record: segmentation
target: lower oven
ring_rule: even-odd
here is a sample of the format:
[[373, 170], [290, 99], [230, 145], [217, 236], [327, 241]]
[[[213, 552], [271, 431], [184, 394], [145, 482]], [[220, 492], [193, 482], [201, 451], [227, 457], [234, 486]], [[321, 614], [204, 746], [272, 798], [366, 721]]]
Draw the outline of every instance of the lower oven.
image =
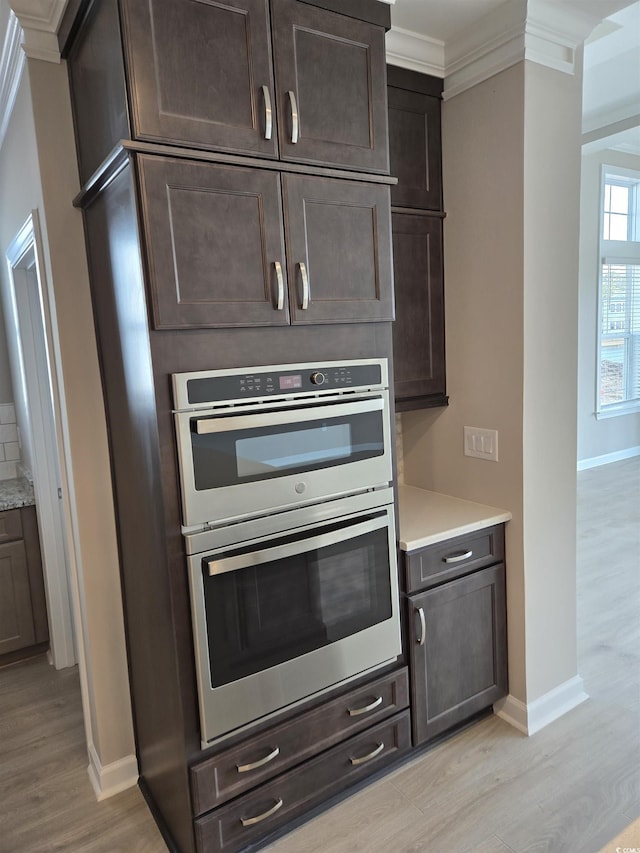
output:
[[321, 505], [316, 510], [305, 508], [229, 528], [203, 532], [187, 537], [190, 578], [203, 746], [222, 736], [299, 701], [397, 658], [401, 651], [399, 619], [396, 550], [393, 504], [380, 505], [381, 497], [393, 498], [390, 488], [381, 494], [370, 494]]

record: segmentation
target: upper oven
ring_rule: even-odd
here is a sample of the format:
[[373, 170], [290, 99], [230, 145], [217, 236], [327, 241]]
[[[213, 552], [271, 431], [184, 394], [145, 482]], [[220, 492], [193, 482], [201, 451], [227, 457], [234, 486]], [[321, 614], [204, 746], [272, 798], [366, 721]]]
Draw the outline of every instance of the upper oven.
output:
[[205, 371], [173, 375], [176, 425], [180, 470], [184, 527], [190, 528], [234, 521], [387, 486], [392, 480], [388, 378], [386, 358], [335, 363], [284, 365], [246, 369]]

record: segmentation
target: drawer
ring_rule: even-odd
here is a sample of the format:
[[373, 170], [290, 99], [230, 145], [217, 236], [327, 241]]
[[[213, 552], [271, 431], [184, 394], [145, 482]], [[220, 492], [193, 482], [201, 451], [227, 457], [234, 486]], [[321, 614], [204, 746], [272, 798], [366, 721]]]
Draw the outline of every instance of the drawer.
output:
[[0, 543], [6, 542], [23, 538], [23, 534], [20, 509], [15, 509], [0, 512]]
[[413, 593], [483, 568], [504, 560], [504, 525], [500, 524], [434, 544], [405, 555], [407, 593]]
[[407, 710], [363, 732], [240, 798], [195, 821], [196, 842], [199, 853], [216, 853], [241, 850], [248, 844], [314, 807], [329, 797], [392, 762], [411, 748], [410, 717]]
[[409, 703], [408, 676], [406, 668], [386, 675], [283, 723], [223, 751], [190, 768], [193, 814], [197, 816], [235, 797], [323, 751], [346, 738], [407, 707]]

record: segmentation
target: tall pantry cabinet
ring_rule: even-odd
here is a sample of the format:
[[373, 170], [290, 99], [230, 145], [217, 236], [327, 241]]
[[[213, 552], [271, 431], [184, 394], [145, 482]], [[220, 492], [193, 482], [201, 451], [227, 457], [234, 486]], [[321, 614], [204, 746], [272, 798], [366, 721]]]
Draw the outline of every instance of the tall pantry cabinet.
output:
[[[269, 740], [274, 730], [295, 731], [296, 753], [272, 770], [297, 802], [243, 833], [238, 828], [239, 809], [262, 809], [261, 775], [246, 792], [214, 796], [221, 747], [201, 749], [171, 394], [171, 373], [298, 361], [392, 357], [391, 321], [394, 317], [384, 34], [390, 23], [388, 5], [370, 0], [73, 0], [63, 23], [63, 53], [68, 62], [82, 190], [75, 201], [83, 213], [110, 444], [135, 728], [142, 789], [172, 850], [239, 851], [410, 749], [406, 668], [394, 664], [376, 675], [376, 691], [385, 697], [371, 717], [359, 717], [357, 731], [341, 722], [345, 708], [370, 703], [371, 675], [252, 728], [251, 738]], [[366, 753], [371, 733], [382, 725], [389, 748], [369, 763], [341, 775], [339, 769], [354, 737]], [[247, 750], [250, 739], [240, 734], [224, 743], [225, 752]]]

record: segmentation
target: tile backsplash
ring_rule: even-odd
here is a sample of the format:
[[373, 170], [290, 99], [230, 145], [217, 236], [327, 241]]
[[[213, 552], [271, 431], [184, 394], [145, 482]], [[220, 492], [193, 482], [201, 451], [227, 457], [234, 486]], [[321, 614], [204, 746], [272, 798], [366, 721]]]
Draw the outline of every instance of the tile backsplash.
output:
[[15, 408], [13, 404], [0, 404], [0, 480], [12, 479], [18, 476], [17, 466], [20, 462], [21, 456], [16, 419]]

